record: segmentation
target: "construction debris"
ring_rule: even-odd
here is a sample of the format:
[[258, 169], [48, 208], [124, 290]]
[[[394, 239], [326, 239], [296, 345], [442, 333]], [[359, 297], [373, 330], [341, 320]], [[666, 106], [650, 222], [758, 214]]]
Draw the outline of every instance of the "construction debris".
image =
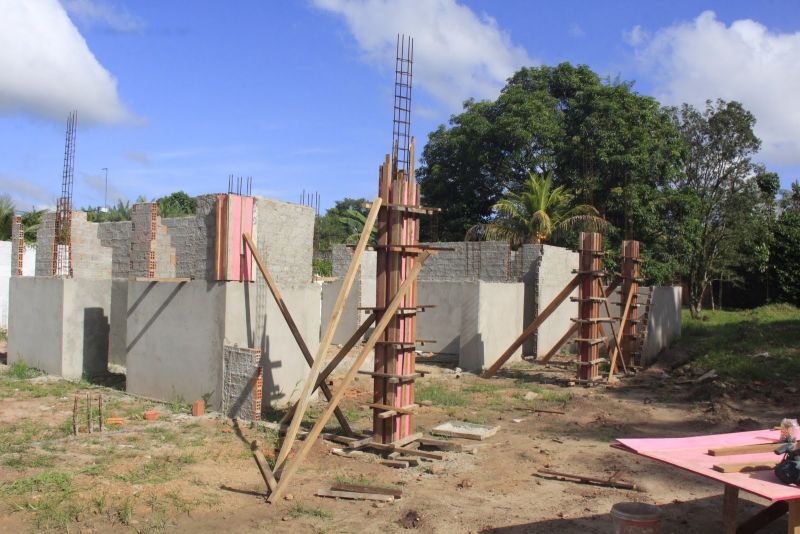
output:
[[601, 486], [619, 489], [638, 490], [639, 488], [635, 484], [616, 480], [612, 477], [608, 479], [603, 479], [560, 472], [547, 469], [540, 469], [532, 475], [551, 480], [555, 480]]
[[491, 427], [487, 427], [466, 422], [448, 422], [437, 426], [432, 429], [431, 433], [439, 435], [476, 440], [483, 440], [495, 435], [500, 428], [499, 426]]

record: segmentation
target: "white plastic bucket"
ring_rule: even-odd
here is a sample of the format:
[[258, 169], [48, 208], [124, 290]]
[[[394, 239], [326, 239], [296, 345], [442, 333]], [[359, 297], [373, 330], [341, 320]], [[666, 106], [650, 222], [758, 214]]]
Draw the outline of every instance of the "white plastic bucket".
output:
[[639, 502], [624, 502], [613, 505], [611, 512], [613, 528], [615, 534], [660, 534], [661, 530], [661, 521], [662, 515], [660, 510], [655, 506], [650, 504]]

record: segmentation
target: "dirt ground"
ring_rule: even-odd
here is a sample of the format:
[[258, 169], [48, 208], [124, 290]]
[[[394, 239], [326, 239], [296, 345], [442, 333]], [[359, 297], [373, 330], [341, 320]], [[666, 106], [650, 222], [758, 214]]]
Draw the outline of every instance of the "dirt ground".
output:
[[[613, 386], [586, 387], [562, 385], [574, 372], [569, 365], [515, 364], [488, 381], [441, 366], [420, 365], [431, 373], [418, 383], [417, 399], [433, 402], [415, 417], [418, 431], [427, 431], [439, 423], [454, 419], [501, 427], [498, 433], [483, 442], [455, 440], [467, 446], [464, 453], [444, 452], [446, 459], [400, 470], [382, 466], [372, 453], [349, 459], [329, 454], [335, 444], [320, 440], [292, 483], [291, 498], [272, 505], [264, 502], [264, 485], [246, 443], [256, 438], [267, 455], [273, 454], [278, 435], [267, 427], [239, 427], [215, 414], [192, 418], [184, 401], [158, 404], [86, 383], [75, 384], [45, 377], [13, 378], [5, 365], [0, 380], [0, 532], [44, 531], [93, 532], [256, 532], [293, 533], [377, 532], [566, 533], [611, 532], [610, 507], [617, 502], [633, 500], [657, 504], [664, 512], [663, 532], [720, 532], [722, 504], [721, 485], [609, 447], [617, 437], [670, 437], [764, 428], [789, 415], [777, 407], [779, 403], [797, 403], [796, 393], [771, 391], [769, 399], [757, 387], [732, 389], [717, 383], [694, 385], [684, 372], [666, 372], [667, 362]], [[126, 418], [122, 428], [71, 437], [72, 407], [76, 393], [83, 404], [87, 393], [105, 395], [106, 415]], [[313, 496], [315, 492], [340, 480], [400, 487], [403, 497], [392, 503], [335, 500]], [[612, 477], [636, 483], [642, 491], [630, 491], [543, 479], [533, 475], [541, 467], [598, 477]], [[361, 376], [342, 407], [356, 429], [370, 428], [369, 379]], [[761, 509], [764, 501], [744, 495], [739, 505], [743, 518]], [[160, 422], [145, 422], [140, 415], [147, 408], [161, 411]], [[784, 518], [763, 532], [786, 532]], [[533, 409], [557, 410], [566, 414], [535, 413]]]

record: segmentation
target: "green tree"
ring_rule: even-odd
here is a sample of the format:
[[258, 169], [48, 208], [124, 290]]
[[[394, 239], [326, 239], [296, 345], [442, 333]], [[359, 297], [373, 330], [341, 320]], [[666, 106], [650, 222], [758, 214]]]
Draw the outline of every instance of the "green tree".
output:
[[[347, 209], [343, 215], [339, 216], [339, 221], [347, 235], [344, 242], [348, 244], [354, 244], [358, 242], [366, 224], [367, 216], [363, 213], [354, 209]], [[374, 224], [369, 238], [368, 244], [373, 245], [376, 243], [377, 235], [377, 228]]]
[[178, 217], [196, 214], [197, 204], [197, 200], [182, 191], [178, 191], [156, 200], [158, 215], [162, 217]]
[[47, 212], [43, 209], [40, 210], [32, 209], [30, 211], [24, 212], [21, 216], [21, 221], [23, 228], [24, 239], [26, 242], [33, 243], [37, 241], [37, 234], [40, 227], [43, 215]]
[[800, 306], [800, 210], [786, 210], [778, 217], [770, 250], [770, 260], [771, 270], [775, 279], [775, 285], [778, 299]]
[[7, 241], [11, 239], [12, 233], [13, 220], [16, 212], [15, 204], [8, 194], [0, 195], [0, 240]]
[[687, 254], [684, 272], [687, 281], [691, 313], [695, 317], [699, 317], [703, 304], [703, 297], [715, 277], [723, 276], [741, 261], [742, 247], [753, 228], [753, 213], [756, 208], [757, 186], [753, 177], [756, 170], [751, 159], [760, 147], [760, 141], [753, 132], [754, 117], [739, 102], [709, 101], [702, 112], [687, 104], [673, 111], [673, 119], [684, 140], [685, 150], [682, 162], [683, 172], [674, 179], [672, 187], [696, 198], [687, 236]]
[[538, 244], [549, 240], [553, 237], [579, 227], [591, 231], [605, 231], [608, 225], [599, 215], [598, 211], [591, 205], [573, 205], [573, 197], [564, 186], [554, 187], [551, 172], [541, 176], [531, 172], [521, 192], [509, 192], [494, 205], [496, 215], [490, 222], [475, 225], [467, 233], [467, 239], [481, 239], [508, 241], [514, 248], [526, 243]]
[[336, 201], [334, 207], [328, 209], [323, 216], [317, 217], [315, 230], [317, 238], [317, 248], [321, 251], [325, 251], [330, 250], [332, 245], [346, 242], [351, 232], [346, 225], [342, 224], [340, 218], [346, 215], [349, 211], [353, 211], [365, 216], [368, 211], [364, 206], [367, 201], [363, 198], [354, 199], [352, 198], [346, 198]]

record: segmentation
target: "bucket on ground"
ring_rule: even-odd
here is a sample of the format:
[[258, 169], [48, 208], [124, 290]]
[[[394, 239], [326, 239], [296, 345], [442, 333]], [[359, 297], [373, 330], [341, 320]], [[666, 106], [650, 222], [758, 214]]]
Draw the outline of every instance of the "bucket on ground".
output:
[[655, 506], [650, 504], [639, 502], [623, 502], [613, 505], [611, 510], [612, 522], [615, 534], [660, 534], [661, 519], [662, 517], [661, 511]]

